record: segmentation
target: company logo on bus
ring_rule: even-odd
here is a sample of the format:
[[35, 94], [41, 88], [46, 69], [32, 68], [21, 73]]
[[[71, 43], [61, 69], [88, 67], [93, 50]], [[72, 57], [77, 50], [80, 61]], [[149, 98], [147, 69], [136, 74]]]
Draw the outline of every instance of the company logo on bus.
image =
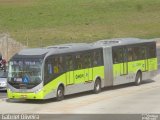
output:
[[76, 75], [75, 78], [77, 79], [84, 78], [84, 74], [78, 74], [80, 75]]

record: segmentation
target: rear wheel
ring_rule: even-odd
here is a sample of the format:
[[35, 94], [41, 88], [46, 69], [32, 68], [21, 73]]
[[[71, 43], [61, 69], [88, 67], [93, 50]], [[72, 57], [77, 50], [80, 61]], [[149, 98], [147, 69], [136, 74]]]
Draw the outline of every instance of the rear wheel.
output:
[[101, 83], [100, 79], [96, 79], [94, 86], [94, 93], [97, 94], [100, 92], [101, 92]]
[[64, 87], [63, 86], [59, 86], [57, 90], [57, 98], [56, 96], [58, 102], [59, 101], [60, 101], [64, 99]]
[[140, 85], [142, 81], [142, 76], [141, 72], [138, 72], [135, 79], [135, 85]]

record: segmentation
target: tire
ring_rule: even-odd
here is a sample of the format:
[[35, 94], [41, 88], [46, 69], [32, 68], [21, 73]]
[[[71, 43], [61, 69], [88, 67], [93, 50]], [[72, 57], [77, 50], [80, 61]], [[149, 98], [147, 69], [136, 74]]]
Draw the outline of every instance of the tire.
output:
[[135, 85], [137, 85], [137, 86], [141, 84], [142, 80], [142, 74], [139, 72], [138, 72], [135, 79]]
[[57, 101], [60, 101], [64, 99], [64, 87], [61, 85], [60, 85], [57, 90], [57, 96], [56, 97]]
[[96, 79], [94, 86], [94, 91], [92, 91], [96, 94], [97, 94], [101, 92], [101, 83], [100, 79]]

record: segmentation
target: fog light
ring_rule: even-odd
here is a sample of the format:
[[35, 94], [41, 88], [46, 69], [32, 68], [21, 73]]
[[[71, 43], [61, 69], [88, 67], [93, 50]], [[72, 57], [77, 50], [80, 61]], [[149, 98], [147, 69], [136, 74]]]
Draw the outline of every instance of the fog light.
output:
[[8, 90], [9, 92], [13, 92], [12, 91], [9, 87]]

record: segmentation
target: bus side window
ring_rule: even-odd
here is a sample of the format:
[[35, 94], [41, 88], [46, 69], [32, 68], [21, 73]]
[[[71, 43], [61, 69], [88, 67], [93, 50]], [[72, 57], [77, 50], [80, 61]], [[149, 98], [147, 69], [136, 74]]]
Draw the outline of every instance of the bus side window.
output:
[[59, 57], [54, 57], [53, 62], [53, 68], [54, 74], [62, 73], [64, 71], [63, 62], [63, 57], [61, 56], [57, 56]]
[[45, 63], [45, 69], [44, 73], [45, 71], [45, 77], [44, 75], [45, 79], [45, 83], [46, 83], [52, 78], [53, 74], [53, 69], [52, 58], [47, 58], [46, 62]]
[[134, 57], [134, 52], [132, 47], [129, 47], [128, 50], [128, 60], [129, 62], [135, 60], [133, 59]]
[[133, 47], [132, 50], [132, 60], [138, 60], [139, 58], [139, 54], [140, 50], [139, 52], [139, 47]]
[[122, 48], [118, 48], [114, 49], [114, 47], [112, 52], [114, 53], [112, 53], [113, 57], [113, 62], [114, 64], [118, 63], [122, 63], [123, 61], [123, 49]]
[[99, 50], [97, 50], [93, 52], [93, 65], [94, 67], [97, 66], [103, 65], [102, 52]]
[[83, 64], [84, 68], [88, 68], [92, 67], [91, 53], [87, 53], [83, 55], [84, 60], [83, 58]]
[[136, 46], [138, 47], [134, 47], [134, 52], [135, 54], [134, 59], [137, 60], [141, 60], [145, 59], [146, 55], [146, 51], [145, 47], [141, 46]]
[[48, 74], [46, 75], [53, 74], [53, 70], [52, 66], [51, 61], [47, 60], [45, 64], [45, 73]]
[[149, 46], [148, 51], [148, 57], [151, 58], [155, 58], [156, 56], [156, 46], [153, 44]]
[[53, 64], [49, 63], [47, 65], [48, 69], [47, 67], [48, 74], [53, 74], [53, 70], [52, 65]]
[[66, 63], [66, 70], [69, 71], [73, 70], [73, 59], [72, 55], [68, 55], [68, 57], [67, 55], [65, 59]]
[[141, 59], [146, 59], [147, 55], [145, 54], [147, 54], [146, 49], [147, 48], [143, 47], [140, 49], [140, 53]]
[[75, 55], [75, 69], [82, 69], [82, 55]]
[[59, 72], [58, 63], [58, 57], [55, 57], [53, 60], [53, 68], [54, 74], [57, 74]]

